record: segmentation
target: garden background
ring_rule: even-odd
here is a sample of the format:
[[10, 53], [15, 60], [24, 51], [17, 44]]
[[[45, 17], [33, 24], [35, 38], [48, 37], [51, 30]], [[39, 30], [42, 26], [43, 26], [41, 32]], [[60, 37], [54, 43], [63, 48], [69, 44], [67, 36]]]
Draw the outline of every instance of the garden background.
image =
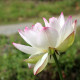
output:
[[41, 22], [44, 26], [42, 18], [44, 17], [48, 19], [50, 17], [54, 16], [58, 17], [62, 11], [66, 17], [65, 18], [70, 15], [75, 19], [75, 18], [78, 19], [78, 22], [76, 34], [74, 44], [65, 52], [61, 55], [59, 60], [60, 62], [60, 66], [61, 66], [64, 79], [65, 80], [80, 80], [80, 26], [80, 0], [33, 0], [35, 1], [27, 0], [0, 0], [0, 80], [59, 80], [59, 76], [57, 71], [56, 64], [51, 64], [47, 65], [47, 67], [39, 74], [35, 76], [33, 75], [33, 71], [32, 69], [28, 69], [27, 62], [26, 64], [23, 60], [29, 57], [29, 55], [27, 55], [24, 53], [16, 49], [12, 44], [12, 42], [14, 42], [29, 45], [18, 35], [20, 34], [16, 33], [17, 29], [22, 28], [20, 29], [24, 29], [25, 26], [29, 26], [30, 27], [31, 25], [36, 23], [37, 22]]

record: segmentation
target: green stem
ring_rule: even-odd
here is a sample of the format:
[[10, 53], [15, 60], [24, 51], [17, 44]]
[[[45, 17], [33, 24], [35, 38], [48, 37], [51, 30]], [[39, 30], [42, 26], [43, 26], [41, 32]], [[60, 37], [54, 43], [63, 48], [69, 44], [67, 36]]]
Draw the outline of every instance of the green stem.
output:
[[58, 61], [55, 53], [54, 52], [53, 56], [58, 69], [59, 77], [60, 75], [60, 80], [63, 80], [63, 78], [60, 66], [59, 67], [59, 62]]

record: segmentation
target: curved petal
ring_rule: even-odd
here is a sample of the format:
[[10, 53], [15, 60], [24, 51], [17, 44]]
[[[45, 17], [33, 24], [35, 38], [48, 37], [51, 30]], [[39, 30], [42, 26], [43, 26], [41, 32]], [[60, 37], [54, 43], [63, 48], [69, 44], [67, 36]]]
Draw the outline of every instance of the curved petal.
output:
[[76, 26], [77, 20], [75, 20], [72, 25], [74, 30], [75, 32], [76, 30]]
[[36, 39], [37, 39], [38, 34], [36, 34], [36, 32], [32, 30], [26, 29], [25, 31], [19, 30], [19, 33], [24, 40], [29, 44], [34, 47], [37, 47]]
[[36, 64], [34, 68], [34, 75], [38, 74], [39, 73], [44, 69], [48, 62], [48, 53], [44, 54], [44, 55]]
[[47, 49], [47, 48], [51, 47], [55, 48], [56, 47], [59, 36], [58, 32], [54, 29], [50, 27], [43, 27], [43, 29], [40, 33], [38, 37], [38, 45], [43, 48]]
[[58, 19], [58, 21], [60, 25], [61, 29], [64, 24], [65, 22], [64, 16], [62, 11], [61, 14]]
[[33, 30], [36, 31], [40, 31], [42, 28], [43, 27], [41, 23], [37, 23], [33, 26]]
[[30, 69], [34, 67], [36, 65], [34, 64], [28, 63], [28, 66]]
[[25, 32], [23, 32], [28, 29], [27, 28], [26, 26], [25, 29], [24, 31], [21, 30], [19, 29], [18, 31], [20, 35], [24, 40], [30, 44], [30, 43], [25, 36]]
[[45, 27], [49, 27], [50, 26], [47, 20], [43, 17], [44, 23], [45, 23]]
[[28, 59], [23, 60], [25, 61], [25, 62], [34, 64], [37, 63], [38, 60], [41, 59], [44, 54], [42, 53], [40, 54], [31, 55]]
[[57, 20], [58, 19], [54, 17], [50, 17], [52, 18], [49, 18], [49, 23], [51, 23]]
[[62, 28], [60, 32], [61, 36], [61, 40], [62, 42], [73, 32], [72, 21], [72, 17], [70, 15], [69, 17]]
[[50, 28], [51, 27], [55, 29], [59, 32], [61, 28], [57, 19], [58, 18], [53, 17], [49, 19]]
[[57, 50], [63, 52], [71, 46], [74, 41], [74, 37], [75, 35], [73, 31], [63, 42], [58, 46], [60, 47], [57, 47]]
[[28, 54], [35, 54], [39, 53], [39, 50], [35, 48], [28, 46], [23, 45], [15, 43], [13, 43], [14, 46], [21, 51]]

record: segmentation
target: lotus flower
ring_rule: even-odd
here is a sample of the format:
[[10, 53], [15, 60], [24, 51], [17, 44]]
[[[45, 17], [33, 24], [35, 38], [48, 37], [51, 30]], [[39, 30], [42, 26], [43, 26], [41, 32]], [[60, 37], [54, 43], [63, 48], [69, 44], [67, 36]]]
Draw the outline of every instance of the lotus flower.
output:
[[[34, 75], [35, 75], [39, 73], [44, 69], [48, 62], [51, 62], [53, 60], [53, 56], [50, 55], [52, 55], [51, 53], [54, 53], [55, 49], [57, 51], [63, 52], [67, 50], [72, 44], [74, 40], [76, 28], [75, 25], [76, 27], [76, 21], [78, 20], [75, 20], [72, 24], [72, 18], [70, 15], [66, 21], [65, 21], [63, 13], [61, 13], [61, 15], [57, 18], [53, 17], [49, 19], [49, 23], [45, 18], [43, 18], [45, 25], [45, 27], [43, 27], [40, 23], [36, 23], [36, 24], [32, 26], [33, 27], [29, 29], [28, 27], [25, 27], [24, 31], [20, 30], [19, 29], [19, 33], [24, 40], [29, 44], [32, 46], [27, 46], [15, 43], [12, 44], [15, 46], [15, 47], [23, 52], [32, 55], [29, 58], [24, 60], [24, 61], [28, 63], [29, 68], [33, 68], [34, 66], [34, 71], [33, 69]], [[50, 53], [51, 50], [52, 52]]]

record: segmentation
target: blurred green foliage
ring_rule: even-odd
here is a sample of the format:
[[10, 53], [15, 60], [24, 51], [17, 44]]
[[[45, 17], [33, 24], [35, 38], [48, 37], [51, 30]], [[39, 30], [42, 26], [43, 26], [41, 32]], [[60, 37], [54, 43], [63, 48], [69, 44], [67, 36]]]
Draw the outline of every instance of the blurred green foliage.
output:
[[[28, 64], [23, 61], [23, 60], [29, 57], [28, 53], [27, 55], [24, 53], [23, 53], [15, 48], [12, 44], [13, 41], [17, 43], [21, 43], [22, 44], [28, 45], [27, 43], [25, 44], [25, 41], [22, 39], [21, 38], [19, 35], [20, 34], [17, 34], [9, 36], [0, 35], [0, 80], [56, 80], [54, 79], [59, 80], [59, 77], [57, 71], [56, 64], [54, 63], [55, 64], [51, 64], [47, 65], [47, 66], [41, 73], [36, 76], [33, 75], [33, 71], [32, 69], [28, 69], [27, 65]], [[62, 69], [63, 75], [65, 79], [66, 80], [80, 80], [80, 36], [79, 38], [80, 32], [80, 28], [78, 28], [76, 38], [75, 36], [75, 41], [73, 45], [66, 51], [68, 52], [62, 53], [62, 55], [60, 57], [59, 62], [60, 60], [60, 65]]]
[[20, 36], [16, 34], [17, 35], [13, 35], [9, 37], [10, 36], [6, 36], [2, 35], [0, 37], [1, 42], [0, 40], [0, 80], [35, 80], [35, 75], [34, 77], [32, 72], [34, 71], [28, 69], [27, 67], [27, 63], [23, 63], [25, 62], [23, 60], [29, 57], [27, 56], [29, 55], [24, 54], [20, 51], [16, 50], [12, 44], [13, 41], [17, 42], [21, 42], [24, 43], [23, 39], [22, 41], [20, 37]]
[[48, 18], [54, 15], [61, 15], [59, 14], [63, 11], [65, 15], [76, 14], [78, 14], [80, 11], [80, 3], [79, 5], [80, 1], [78, 0], [65, 0], [52, 2], [48, 2], [34, 1], [20, 0], [13, 0], [15, 1], [11, 0], [0, 0], [0, 24], [8, 23], [19, 22], [30, 21], [28, 20], [32, 19], [36, 20], [33, 18], [38, 18], [38, 19], [42, 17], [47, 17], [45, 18], [49, 17]]

